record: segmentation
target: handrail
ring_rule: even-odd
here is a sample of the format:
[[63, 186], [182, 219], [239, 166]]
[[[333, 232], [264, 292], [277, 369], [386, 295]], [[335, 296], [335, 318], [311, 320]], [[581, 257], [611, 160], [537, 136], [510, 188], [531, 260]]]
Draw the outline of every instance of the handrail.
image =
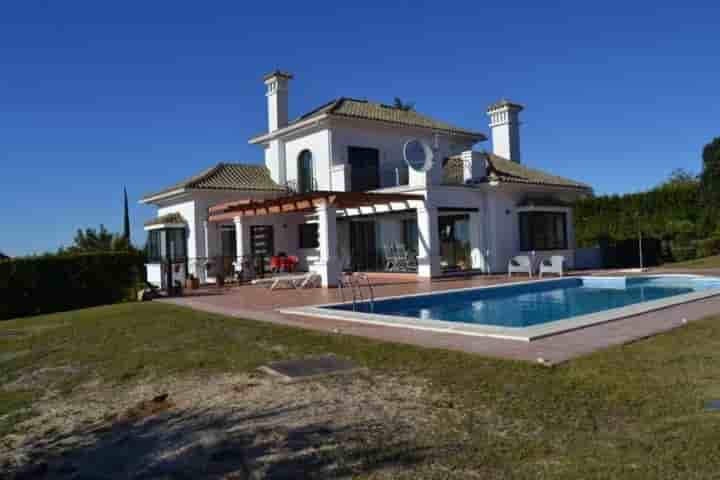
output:
[[[374, 312], [374, 292], [369, 277], [365, 274], [360, 274], [358, 279], [359, 281], [360, 280], [364, 279], [366, 283], [366, 287], [368, 288], [369, 294], [370, 308], [370, 312]], [[358, 288], [360, 288], [360, 284], [358, 280], [358, 283]]]
[[370, 307], [370, 312], [374, 312], [374, 291], [372, 285], [368, 276], [364, 274], [352, 273], [354, 274], [342, 274], [339, 279], [339, 290], [342, 302], [345, 302], [345, 289], [350, 288], [352, 295], [352, 305], [353, 311], [357, 311], [357, 303], [366, 301], [362, 289], [363, 285], [362, 283], [363, 279], [369, 295], [368, 299]]

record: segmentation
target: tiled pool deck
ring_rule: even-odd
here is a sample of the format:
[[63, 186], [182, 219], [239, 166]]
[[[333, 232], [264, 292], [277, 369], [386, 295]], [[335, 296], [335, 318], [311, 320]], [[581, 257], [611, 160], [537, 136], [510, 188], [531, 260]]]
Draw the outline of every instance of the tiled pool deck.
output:
[[[681, 327], [684, 319], [689, 322], [711, 315], [720, 313], [720, 296], [696, 301], [585, 328], [527, 342], [416, 330], [399, 327], [367, 324], [331, 319], [293, 315], [279, 313], [277, 309], [331, 303], [341, 300], [337, 289], [280, 290], [272, 291], [256, 286], [231, 286], [220, 289], [213, 287], [204, 288], [184, 297], [160, 300], [204, 311], [321, 331], [362, 336], [379, 340], [455, 350], [501, 358], [537, 362], [541, 357], [545, 364], [552, 365], [613, 345], [623, 344]], [[527, 281], [527, 277], [518, 276], [510, 280], [505, 276], [484, 276], [445, 278], [430, 282], [419, 280], [413, 275], [372, 275], [376, 298], [397, 295], [501, 284], [513, 281]], [[649, 273], [688, 273], [720, 276], [720, 270], [697, 271], [655, 270]], [[617, 272], [593, 272], [604, 274], [620, 274]]]

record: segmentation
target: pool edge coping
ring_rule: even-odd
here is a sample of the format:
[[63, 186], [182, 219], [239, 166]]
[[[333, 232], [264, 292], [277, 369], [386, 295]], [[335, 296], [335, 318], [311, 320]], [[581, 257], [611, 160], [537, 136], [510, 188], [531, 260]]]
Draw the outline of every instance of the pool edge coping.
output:
[[[695, 302], [720, 295], [720, 287], [697, 292], [693, 292], [616, 308], [527, 327], [505, 327], [430, 319], [423, 319], [400, 316], [337, 310], [330, 310], [326, 307], [353, 303], [352, 301], [328, 303], [318, 305], [277, 309], [279, 313], [330, 319], [382, 326], [480, 337], [529, 342], [623, 319], [684, 304]], [[570, 279], [580, 279], [584, 277], [599, 278], [618, 278], [610, 275], [596, 276], [582, 276], [575, 275], [546, 279], [522, 281], [509, 284], [478, 286], [383, 297], [375, 299], [376, 301], [420, 296], [427, 296], [474, 290], [505, 288], [521, 285]], [[717, 278], [696, 274], [652, 274], [640, 276], [661, 277]]]

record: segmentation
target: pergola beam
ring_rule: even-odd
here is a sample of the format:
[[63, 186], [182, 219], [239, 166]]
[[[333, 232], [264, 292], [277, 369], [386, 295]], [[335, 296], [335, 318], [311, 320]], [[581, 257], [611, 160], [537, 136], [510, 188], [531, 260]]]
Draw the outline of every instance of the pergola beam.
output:
[[304, 194], [297, 194], [284, 197], [260, 200], [249, 199], [231, 202], [213, 206], [208, 209], [210, 222], [217, 222], [245, 216], [256, 216], [313, 210], [315, 207], [334, 206], [341, 209], [367, 207], [380, 204], [403, 203], [407, 205], [410, 200], [424, 200], [424, 195], [415, 194], [358, 192], [311, 192]]

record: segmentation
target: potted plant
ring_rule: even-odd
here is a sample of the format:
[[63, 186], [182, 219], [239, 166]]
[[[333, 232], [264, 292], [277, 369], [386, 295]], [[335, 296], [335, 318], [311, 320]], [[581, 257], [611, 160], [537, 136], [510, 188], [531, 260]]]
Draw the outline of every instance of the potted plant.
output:
[[190, 274], [186, 280], [186, 288], [192, 290], [198, 289], [200, 284], [199, 280], [194, 274]]

